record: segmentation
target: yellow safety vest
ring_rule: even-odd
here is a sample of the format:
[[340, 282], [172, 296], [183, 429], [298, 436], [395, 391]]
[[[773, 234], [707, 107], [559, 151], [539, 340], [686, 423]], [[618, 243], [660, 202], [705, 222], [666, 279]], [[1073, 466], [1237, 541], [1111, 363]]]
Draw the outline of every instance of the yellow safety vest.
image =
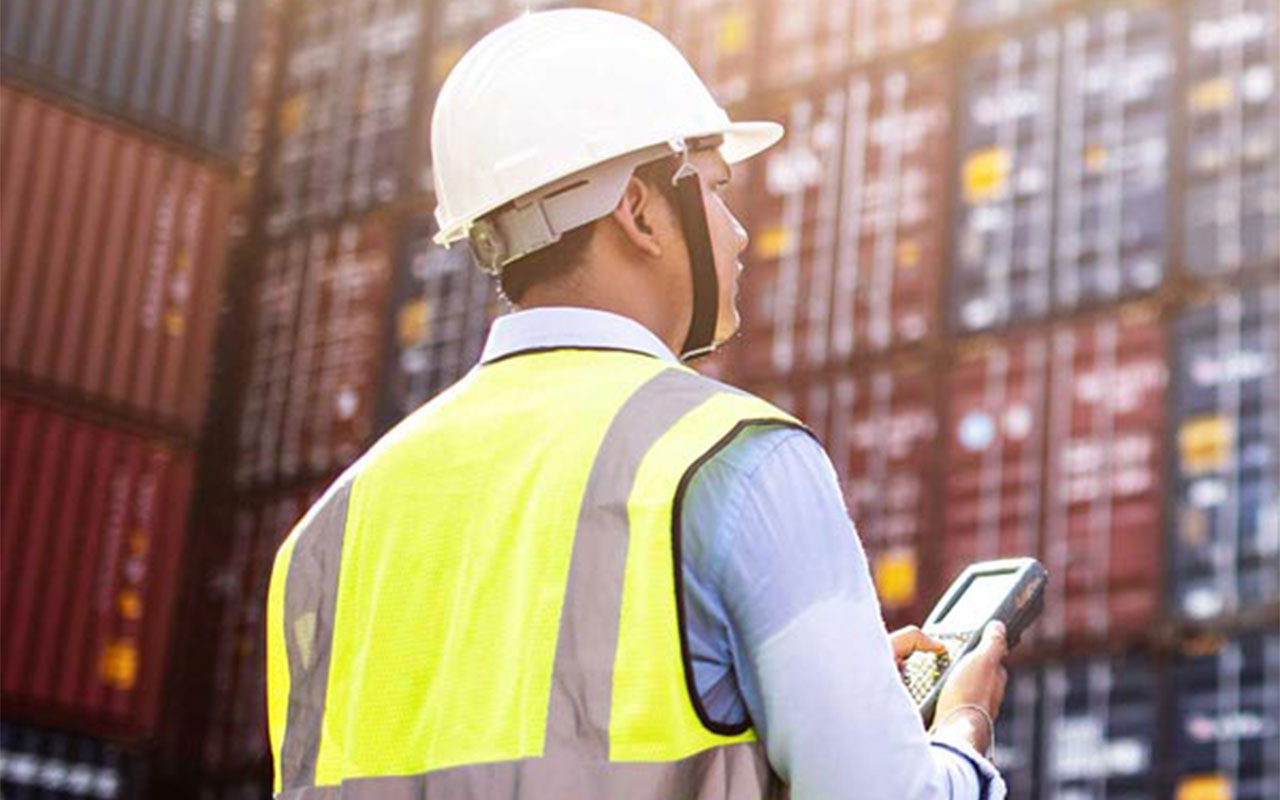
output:
[[683, 619], [679, 524], [681, 496], [694, 470], [748, 425], [800, 425], [767, 402], [652, 356], [620, 350], [563, 349], [521, 353], [482, 366], [398, 425], [340, 479], [293, 530], [276, 556], [268, 600], [268, 702], [276, 791], [281, 797], [654, 798], [756, 798], [781, 790], [749, 725], [721, 726], [706, 717], [694, 688]]

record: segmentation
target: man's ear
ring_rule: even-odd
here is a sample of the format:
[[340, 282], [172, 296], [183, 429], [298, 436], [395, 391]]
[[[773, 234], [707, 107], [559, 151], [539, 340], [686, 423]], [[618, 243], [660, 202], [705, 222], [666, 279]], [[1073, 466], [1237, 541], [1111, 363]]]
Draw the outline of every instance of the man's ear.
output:
[[662, 249], [651, 222], [656, 209], [657, 192], [643, 181], [633, 176], [628, 181], [622, 197], [612, 216], [619, 226], [626, 240], [650, 256], [657, 257], [662, 256]]

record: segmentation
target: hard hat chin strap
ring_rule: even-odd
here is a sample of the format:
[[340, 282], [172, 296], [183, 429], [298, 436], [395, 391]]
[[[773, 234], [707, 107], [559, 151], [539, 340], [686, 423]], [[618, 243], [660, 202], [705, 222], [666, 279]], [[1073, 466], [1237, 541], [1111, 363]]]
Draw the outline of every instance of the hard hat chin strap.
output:
[[702, 194], [700, 175], [686, 159], [673, 178], [676, 191], [679, 216], [690, 263], [692, 283], [692, 315], [688, 332], [680, 353], [681, 360], [688, 361], [711, 353], [715, 348], [714, 340], [719, 314], [718, 304], [719, 294], [718, 280]]

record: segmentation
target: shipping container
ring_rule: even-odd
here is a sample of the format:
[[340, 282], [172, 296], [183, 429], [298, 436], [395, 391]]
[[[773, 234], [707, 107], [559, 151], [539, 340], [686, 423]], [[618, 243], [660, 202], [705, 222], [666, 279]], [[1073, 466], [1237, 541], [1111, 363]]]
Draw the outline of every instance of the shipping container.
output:
[[303, 223], [328, 220], [392, 201], [399, 194], [405, 173], [417, 75], [420, 71], [426, 7], [421, 0], [344, 0], [340, 2], [302, 4], [293, 18], [292, 45], [284, 59], [282, 97], [276, 112], [276, 148], [270, 170], [270, 195], [266, 211], [266, 229], [273, 236], [281, 236]]
[[947, 390], [948, 430], [946, 440], [943, 539], [938, 543], [943, 557], [939, 577], [945, 587], [971, 562], [1006, 557], [1038, 556], [1040, 549], [1046, 395], [1051, 346], [1045, 333], [1039, 331], [969, 343], [956, 352]]
[[1163, 328], [1151, 307], [1130, 305], [1117, 312], [1060, 324], [1052, 331], [1042, 561], [1052, 577], [1046, 591], [1046, 606], [1038, 628], [1049, 638], [1101, 640], [1113, 634], [1138, 635], [1149, 632], [1160, 610], [1164, 555], [1162, 531], [1165, 399], [1168, 377]]
[[1060, 124], [1056, 103], [1062, 38], [1057, 26], [1052, 26], [985, 44], [962, 66], [962, 105], [957, 119], [959, 144], [956, 230], [951, 273], [951, 325], [962, 333], [1045, 316], [1051, 305], [1050, 274], [1053, 256], [1053, 205], [1056, 132]]
[[1062, 27], [1058, 125], [1057, 203], [1054, 266], [1054, 307], [1065, 310], [1156, 289], [1166, 271], [1170, 144], [1169, 110], [1172, 106], [1173, 53], [1170, 15], [1165, 8], [1115, 5], [1095, 13], [1072, 16]]
[[109, 800], [135, 797], [143, 782], [146, 767], [141, 760], [104, 741], [59, 731], [2, 722], [0, 726], [0, 789], [8, 800], [70, 800], [78, 798]]
[[155, 143], [63, 111], [39, 99], [0, 86], [11, 125], [4, 138], [3, 213], [4, 377], [17, 378], [94, 404], [195, 434], [200, 429], [208, 386], [213, 333], [220, 302], [231, 188], [228, 178]]
[[1178, 347], [1172, 420], [1177, 452], [1170, 544], [1173, 558], [1172, 593], [1176, 613], [1184, 619], [1203, 620], [1267, 607], [1280, 602], [1280, 284], [1244, 292], [1224, 294], [1193, 304], [1175, 326]]
[[935, 332], [944, 252], [946, 151], [948, 134], [947, 81], [938, 63], [919, 62], [877, 73], [857, 73], [823, 93], [796, 96], [763, 115], [788, 124], [788, 139], [765, 157], [763, 187], [749, 208], [755, 256], [744, 279], [745, 328], [752, 347], [742, 353], [744, 374], [773, 377], [848, 361], [852, 356], [922, 342]]
[[1232, 274], [1255, 268], [1274, 275], [1280, 267], [1280, 123], [1280, 7], [1272, 0], [1194, 0], [1188, 4], [1185, 151], [1187, 184], [1183, 214], [1183, 260], [1187, 271], [1200, 276]]
[[3, 691], [6, 707], [131, 736], [144, 736], [155, 729], [166, 664], [172, 612], [193, 476], [193, 453], [170, 443], [116, 430], [65, 415], [30, 402], [2, 398], [4, 411], [3, 534]]
[[257, 52], [262, 0], [186, 0], [170, 4], [141, 0], [101, 0], [91, 3], [75, 0], [14, 0], [5, 3], [4, 31], [0, 39], [6, 76], [91, 105], [106, 113], [191, 144], [229, 160], [237, 154], [252, 62]]
[[1280, 795], [1280, 635], [1274, 629], [1214, 643], [1206, 652], [1189, 653], [1176, 666], [1174, 687], [1177, 731], [1176, 750], [1171, 761], [1178, 779], [1176, 792], [1179, 800], [1198, 798], [1230, 798], [1234, 800], [1270, 800]]
[[1043, 800], [1084, 797], [1093, 800], [1148, 800], [1158, 796], [1157, 743], [1160, 737], [1157, 676], [1151, 664], [1142, 657], [1112, 658], [1097, 656], [1046, 667], [1043, 674], [1041, 767], [1038, 796]]
[[961, 117], [957, 237], [952, 285], [952, 323], [961, 332], [984, 329], [1154, 290], [1166, 273], [1170, 146], [1169, 112], [1174, 64], [1169, 11], [1157, 7], [1117, 4], [985, 45], [965, 66], [966, 85]]
[[373, 438], [393, 243], [386, 219], [377, 214], [315, 229], [274, 242], [264, 251], [251, 293], [246, 371], [236, 414], [238, 430], [234, 482], [239, 488], [294, 482], [329, 474], [352, 462]]
[[762, 90], [796, 88], [838, 74], [872, 59], [939, 42], [950, 30], [957, 0], [860, 0], [854, 3], [835, 0], [801, 0], [800, 2], [770, 3], [766, 5], [763, 71], [760, 80]]
[[500, 310], [495, 279], [477, 269], [466, 243], [446, 249], [431, 242], [436, 229], [430, 218], [422, 217], [411, 220], [404, 227], [391, 305], [387, 373], [383, 383], [384, 394], [380, 428], [388, 428], [460, 378], [478, 362], [491, 322]]

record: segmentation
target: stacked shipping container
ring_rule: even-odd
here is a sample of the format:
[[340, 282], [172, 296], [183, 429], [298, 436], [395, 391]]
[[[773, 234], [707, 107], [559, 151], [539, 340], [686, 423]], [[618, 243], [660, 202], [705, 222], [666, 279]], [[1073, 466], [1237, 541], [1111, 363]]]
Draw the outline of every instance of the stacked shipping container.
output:
[[1280, 603], [1280, 285], [1269, 285], [1245, 294], [1228, 293], [1202, 301], [1190, 308], [1175, 328], [1179, 346], [1172, 411], [1177, 450], [1170, 539], [1173, 552], [1172, 592], [1177, 613], [1194, 621], [1266, 608]]
[[3, 294], [4, 298], [3, 363], [6, 378], [178, 429], [190, 437], [199, 430], [208, 389], [211, 347], [225, 248], [230, 185], [218, 172], [165, 146], [60, 109], [50, 103], [0, 87], [0, 102], [6, 122], [3, 140]]
[[264, 62], [256, 59], [257, 41], [273, 4], [242, 0], [149, 3], [121, 0], [86, 2], [5, 2], [2, 41], [4, 84], [0, 89], [0, 293], [3, 297], [1, 432], [3, 436], [3, 629], [3, 790], [6, 797], [126, 797], [143, 791], [155, 739], [168, 715], [164, 705], [172, 634], [184, 635], [186, 626], [174, 620], [199, 445], [210, 387], [213, 343], [235, 196], [233, 169], [247, 100], [264, 101]]
[[17, 80], [93, 106], [107, 113], [229, 159], [234, 158], [239, 147], [250, 70], [256, 50], [263, 3], [258, 0], [196, 0], [177, 4], [156, 4], [133, 0], [104, 0], [90, 4], [71, 0], [13, 0], [5, 3], [5, 30], [0, 40], [7, 80]]
[[317, 228], [270, 244], [252, 293], [247, 364], [239, 410], [234, 479], [239, 489], [294, 483], [333, 473], [354, 459], [372, 435], [387, 289], [392, 261], [390, 233], [384, 218], [376, 214]]
[[752, 209], [756, 259], [746, 280], [749, 303], [744, 324], [753, 346], [743, 352], [743, 374], [775, 376], [847, 362], [855, 355], [923, 341], [935, 331], [945, 214], [945, 190], [939, 185], [947, 139], [947, 83], [936, 63], [924, 62], [872, 74], [859, 73], [821, 93], [791, 97], [763, 114], [785, 120], [790, 133], [778, 152], [765, 157], [763, 202]]

